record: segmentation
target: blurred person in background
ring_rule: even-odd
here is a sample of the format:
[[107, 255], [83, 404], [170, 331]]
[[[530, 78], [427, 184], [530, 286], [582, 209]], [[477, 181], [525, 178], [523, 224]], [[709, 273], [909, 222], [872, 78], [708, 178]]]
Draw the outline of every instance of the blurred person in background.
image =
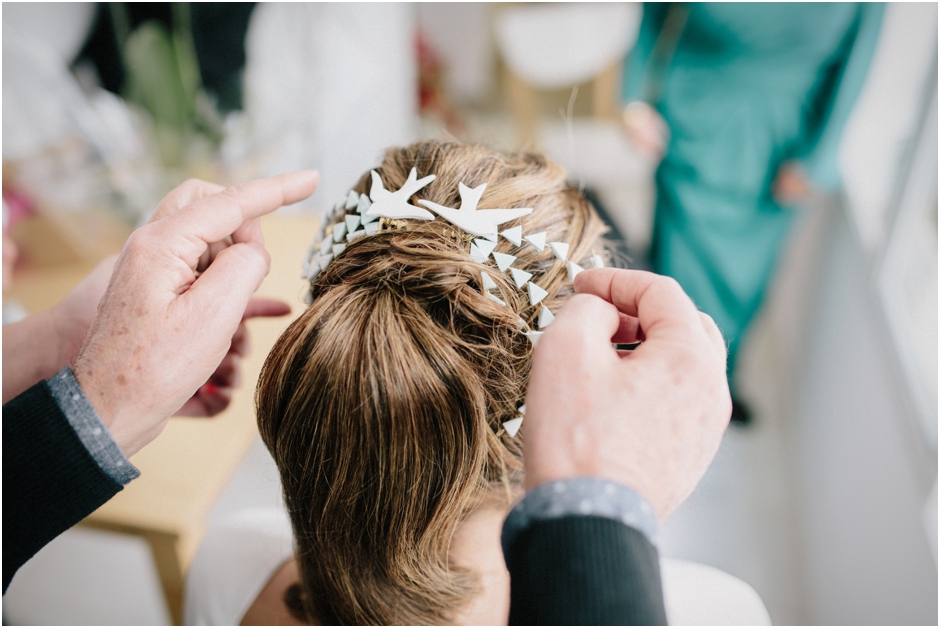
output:
[[653, 271], [675, 277], [700, 309], [713, 317], [729, 343], [728, 374], [734, 400], [733, 422], [748, 423], [751, 414], [735, 392], [733, 377], [739, 348], [760, 305], [795, 215], [788, 206], [806, 198], [812, 191], [835, 191], [841, 186], [836, 157], [843, 128], [865, 79], [879, 34], [884, 8], [883, 4], [791, 4], [787, 3], [677, 4], [646, 3], [637, 43], [625, 66], [623, 122], [629, 136], [647, 157], [662, 160], [655, 175], [657, 198], [650, 255]]
[[[188, 177], [232, 182], [320, 165], [325, 182], [320, 194], [301, 209], [330, 207], [341, 190], [329, 187], [358, 174], [359, 164], [371, 160], [386, 146], [415, 140], [417, 112], [417, 78], [414, 43], [415, 11], [411, 4], [269, 3], [255, 6], [251, 3], [107, 3], [80, 5], [22, 3], [5, 11], [4, 40], [4, 161], [43, 158], [41, 165], [58, 158], [64, 144], [82, 158], [84, 179], [105, 180], [90, 191], [54, 199], [56, 205], [107, 204], [139, 226], [163, 196]], [[40, 180], [34, 187], [60, 192], [64, 186]], [[117, 194], [105, 199], [89, 198], [101, 188]], [[20, 174], [41, 178], [36, 168], [22, 167]], [[70, 162], [67, 174], [76, 178], [78, 168]]]
[[128, 71], [121, 50], [133, 30], [148, 22], [156, 23], [171, 32], [184, 20], [186, 30], [190, 32], [200, 79], [221, 114], [242, 108], [242, 88], [241, 79], [246, 60], [245, 36], [256, 2], [240, 2], [236, 3], [185, 3], [189, 11], [181, 11], [171, 3], [101, 3], [97, 5], [91, 29], [73, 65], [88, 61], [94, 66], [102, 87], [117, 94], [126, 93], [128, 78]]

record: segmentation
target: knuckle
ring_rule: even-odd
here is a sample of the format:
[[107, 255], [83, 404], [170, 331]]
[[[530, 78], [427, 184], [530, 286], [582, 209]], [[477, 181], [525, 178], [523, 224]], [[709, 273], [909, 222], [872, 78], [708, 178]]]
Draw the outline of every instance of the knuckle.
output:
[[728, 346], [720, 329], [712, 317], [705, 313], [700, 313], [703, 324], [706, 334], [711, 341], [715, 349], [721, 356], [722, 360], [726, 359], [728, 352]]
[[657, 281], [663, 290], [678, 291], [684, 293], [678, 281], [672, 277], [663, 275], [660, 275]]
[[700, 316], [705, 330], [708, 334], [714, 338], [723, 339], [723, 335], [717, 324], [711, 316], [704, 312], [700, 312]]
[[579, 293], [572, 296], [567, 303], [567, 310], [578, 310], [591, 307], [592, 303], [597, 297], [583, 293]]
[[[591, 294], [583, 293], [572, 295], [566, 305], [566, 309], [578, 318], [582, 318], [596, 316], [605, 309], [605, 305], [610, 305], [599, 297]], [[573, 317], [569, 314], [569, 318]]]
[[724, 387], [720, 404], [719, 416], [722, 417], [722, 424], [727, 425], [730, 421], [731, 416], [733, 409], [733, 404], [730, 391], [726, 385]]
[[257, 243], [246, 243], [246, 245], [250, 247], [262, 259], [264, 266], [266, 272], [270, 270], [271, 260], [270, 256], [268, 252], [261, 244]]
[[148, 224], [134, 231], [128, 238], [125, 244], [125, 250], [129, 256], [135, 257], [152, 248], [152, 240], [154, 239], [153, 228]]
[[649, 290], [658, 291], [661, 296], [678, 305], [682, 301], [688, 302], [693, 308], [697, 310], [689, 297], [678, 281], [672, 277], [661, 275], [655, 275], [655, 279], [649, 284]]
[[226, 259], [239, 264], [252, 265], [261, 265], [266, 269], [270, 269], [270, 255], [262, 245], [252, 242], [240, 243], [225, 248], [218, 253], [216, 259]]
[[556, 315], [555, 320], [545, 332], [554, 331], [561, 336], [579, 335], [579, 332], [589, 325], [591, 321], [595, 320], [599, 314], [596, 302], [597, 297], [577, 294], [572, 297]]
[[223, 189], [218, 193], [223, 197], [234, 201], [244, 194], [245, 184], [241, 183]]
[[242, 197], [243, 183], [235, 186], [226, 188], [218, 192], [218, 196], [225, 202], [239, 211], [242, 211]]

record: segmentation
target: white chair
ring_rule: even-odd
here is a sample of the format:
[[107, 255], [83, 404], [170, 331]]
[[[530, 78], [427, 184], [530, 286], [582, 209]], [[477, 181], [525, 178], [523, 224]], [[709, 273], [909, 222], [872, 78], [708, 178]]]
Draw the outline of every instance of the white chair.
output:
[[[652, 173], [654, 165], [640, 155], [624, 136], [619, 117], [619, 91], [622, 62], [636, 41], [642, 16], [641, 6], [636, 3], [622, 4], [565, 3], [506, 7], [497, 13], [494, 28], [497, 48], [504, 63], [503, 81], [521, 146], [540, 149], [566, 168], [572, 181], [591, 188], [598, 194], [633, 252], [647, 249], [652, 228]], [[581, 86], [590, 83], [591, 117], [557, 116], [540, 117], [540, 92]]]
[[559, 4], [515, 6], [504, 9], [496, 18], [496, 42], [506, 67], [506, 85], [511, 107], [524, 143], [536, 141], [538, 136], [538, 90], [554, 90], [592, 82], [594, 116], [601, 119], [615, 117], [620, 62], [635, 43], [642, 13], [639, 4], [607, 4], [565, 3]]

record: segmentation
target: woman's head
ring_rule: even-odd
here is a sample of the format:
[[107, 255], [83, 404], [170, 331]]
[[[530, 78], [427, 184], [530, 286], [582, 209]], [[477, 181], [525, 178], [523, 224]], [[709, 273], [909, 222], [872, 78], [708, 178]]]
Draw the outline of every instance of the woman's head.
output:
[[[283, 334], [267, 359], [257, 390], [258, 421], [262, 436], [278, 465], [295, 533], [301, 576], [301, 598], [306, 615], [330, 623], [446, 623], [474, 592], [475, 576], [452, 564], [448, 557], [451, 538], [460, 521], [494, 488], [508, 499], [521, 482], [521, 444], [501, 426], [518, 415], [529, 372], [532, 344], [520, 330], [520, 318], [533, 329], [541, 306], [531, 306], [525, 293], [491, 263], [478, 263], [468, 255], [471, 237], [439, 218], [386, 225], [377, 234], [353, 240], [311, 284], [311, 305]], [[475, 146], [448, 142], [424, 142], [388, 150], [378, 172], [388, 190], [399, 190], [413, 167], [421, 178], [432, 173], [437, 178], [412, 197], [451, 207], [459, 206], [458, 183], [472, 187], [487, 184], [479, 208], [532, 207], [532, 213], [500, 228], [521, 225], [524, 233], [547, 232], [547, 240], [569, 243], [569, 259], [580, 263], [601, 250], [602, 223], [581, 194], [566, 185], [563, 170], [539, 154], [506, 155]], [[525, 242], [520, 248], [501, 238], [494, 250], [517, 257], [512, 266], [528, 272], [549, 295], [543, 303], [554, 312], [573, 292], [566, 267], [547, 247], [542, 252]], [[494, 278], [502, 305], [487, 296], [481, 271]], [[368, 195], [371, 180], [367, 172], [352, 190]]]

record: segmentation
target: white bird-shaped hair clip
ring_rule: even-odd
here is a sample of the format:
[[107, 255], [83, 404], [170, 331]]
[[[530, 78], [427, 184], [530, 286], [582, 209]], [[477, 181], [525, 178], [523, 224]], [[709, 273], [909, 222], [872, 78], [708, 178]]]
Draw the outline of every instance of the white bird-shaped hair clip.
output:
[[436, 178], [434, 173], [417, 180], [417, 170], [413, 167], [404, 185], [397, 191], [391, 192], [386, 189], [380, 175], [375, 170], [371, 170], [372, 182], [370, 194], [372, 204], [366, 213], [367, 216], [379, 216], [391, 219], [403, 219], [434, 220], [434, 215], [425, 210], [410, 204], [408, 200], [411, 196]]
[[430, 209], [461, 229], [471, 234], [483, 237], [490, 237], [495, 241], [498, 225], [532, 213], [532, 208], [498, 209], [490, 209], [478, 210], [477, 207], [486, 187], [485, 183], [475, 188], [471, 188], [459, 182], [458, 188], [461, 201], [460, 209], [446, 207], [426, 200], [418, 200], [420, 204]]

